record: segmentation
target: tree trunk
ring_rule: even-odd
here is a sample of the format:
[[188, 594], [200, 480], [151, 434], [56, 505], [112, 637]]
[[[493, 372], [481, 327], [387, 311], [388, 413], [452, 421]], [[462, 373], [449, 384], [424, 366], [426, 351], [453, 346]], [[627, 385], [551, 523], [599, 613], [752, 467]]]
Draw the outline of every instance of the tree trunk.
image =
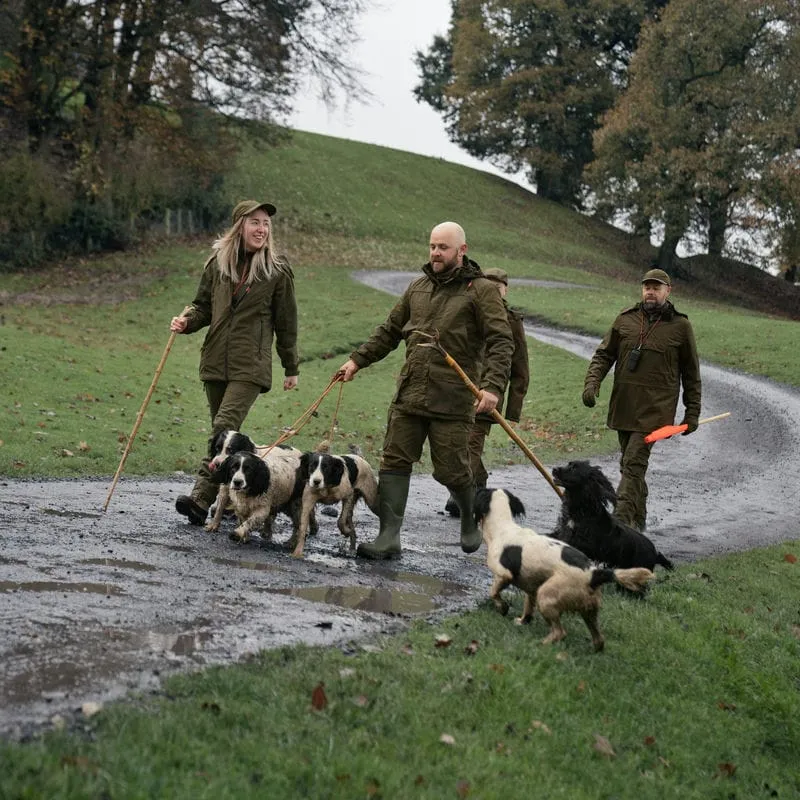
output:
[[725, 234], [728, 222], [728, 201], [722, 199], [716, 204], [711, 206], [708, 211], [708, 254], [711, 256], [721, 256], [725, 243]]

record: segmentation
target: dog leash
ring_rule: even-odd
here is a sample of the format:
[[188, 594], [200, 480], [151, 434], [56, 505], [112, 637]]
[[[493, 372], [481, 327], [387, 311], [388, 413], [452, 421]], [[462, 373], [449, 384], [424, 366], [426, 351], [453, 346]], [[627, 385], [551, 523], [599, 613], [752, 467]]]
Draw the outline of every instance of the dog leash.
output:
[[300, 416], [293, 424], [283, 429], [282, 433], [274, 443], [268, 446], [257, 448], [257, 455], [262, 458], [267, 455], [270, 451], [298, 433], [310, 420], [316, 413], [323, 400], [332, 390], [337, 383], [341, 383], [338, 400], [331, 427], [331, 437], [338, 418], [338, 412], [344, 385], [341, 375], [336, 373], [331, 379], [327, 387], [322, 393]]

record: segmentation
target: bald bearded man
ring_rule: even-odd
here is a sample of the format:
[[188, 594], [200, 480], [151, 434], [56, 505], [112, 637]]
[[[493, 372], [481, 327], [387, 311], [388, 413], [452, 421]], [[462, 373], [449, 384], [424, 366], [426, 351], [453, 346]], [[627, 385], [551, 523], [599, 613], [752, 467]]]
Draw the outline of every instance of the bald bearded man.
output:
[[[467, 257], [467, 244], [463, 228], [453, 221], [436, 225], [430, 236], [429, 262], [422, 267], [423, 275], [412, 281], [383, 324], [376, 327], [369, 340], [355, 350], [338, 371], [346, 382], [352, 380], [358, 371], [385, 357], [405, 340], [406, 357], [390, 407], [379, 472], [379, 533], [375, 541], [358, 545], [357, 555], [373, 559], [391, 558], [401, 553], [400, 533], [405, 511], [413, 464], [420, 459], [426, 438], [429, 443], [434, 478], [449, 489], [460, 510], [462, 551], [470, 553], [479, 549], [482, 537], [473, 520], [474, 483], [470, 467], [468, 440], [476, 412], [489, 414], [503, 394], [511, 364], [514, 342], [503, 300], [490, 280], [484, 276], [478, 264]], [[441, 344], [483, 392], [477, 402], [471, 392], [436, 349], [418, 346], [430, 341], [419, 334], [438, 331]]]

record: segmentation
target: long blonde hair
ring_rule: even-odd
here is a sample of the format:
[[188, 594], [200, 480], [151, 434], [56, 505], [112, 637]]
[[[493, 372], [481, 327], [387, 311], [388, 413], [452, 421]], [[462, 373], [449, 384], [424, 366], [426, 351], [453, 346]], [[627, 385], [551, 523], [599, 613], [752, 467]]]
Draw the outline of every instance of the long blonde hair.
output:
[[284, 255], [275, 253], [276, 245], [271, 224], [263, 247], [253, 253], [251, 258], [246, 258], [242, 230], [249, 215], [242, 217], [212, 244], [213, 253], [212, 258], [216, 257], [218, 268], [221, 274], [227, 277], [236, 285], [241, 279], [239, 272], [240, 267], [250, 265], [245, 283], [249, 285], [255, 280], [272, 278], [276, 272], [287, 272], [288, 263]]

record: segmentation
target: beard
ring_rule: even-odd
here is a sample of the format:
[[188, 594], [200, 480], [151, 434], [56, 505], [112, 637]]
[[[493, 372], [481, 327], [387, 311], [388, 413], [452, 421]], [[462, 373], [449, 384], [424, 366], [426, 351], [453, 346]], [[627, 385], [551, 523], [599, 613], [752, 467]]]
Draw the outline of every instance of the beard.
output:
[[663, 309], [665, 303], [659, 303], [655, 301], [642, 301], [642, 307], [647, 313], [651, 313]]

